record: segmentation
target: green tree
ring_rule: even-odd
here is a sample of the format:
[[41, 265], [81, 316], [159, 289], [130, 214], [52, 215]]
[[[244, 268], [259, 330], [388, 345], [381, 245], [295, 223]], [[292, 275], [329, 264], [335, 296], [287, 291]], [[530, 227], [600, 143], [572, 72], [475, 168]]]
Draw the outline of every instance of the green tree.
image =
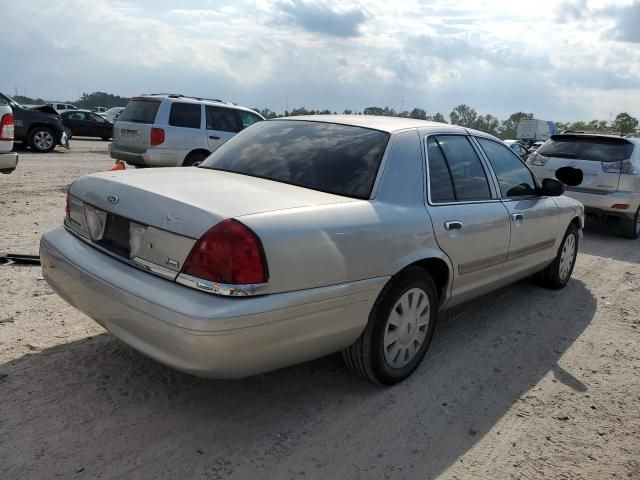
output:
[[426, 120], [427, 118], [426, 110], [419, 108], [415, 107], [410, 113], [409, 116], [410, 118]]
[[444, 115], [438, 112], [433, 115], [427, 116], [427, 120], [431, 120], [431, 121], [443, 123], [447, 123], [446, 119], [445, 119]]
[[454, 108], [450, 114], [451, 124], [457, 125], [470, 128], [474, 128], [477, 120], [478, 116], [477, 112], [472, 108], [465, 104], [461, 104]]
[[625, 112], [618, 114], [614, 120], [612, 126], [615, 130], [623, 135], [629, 133], [634, 132], [637, 127], [638, 127], [639, 121]]

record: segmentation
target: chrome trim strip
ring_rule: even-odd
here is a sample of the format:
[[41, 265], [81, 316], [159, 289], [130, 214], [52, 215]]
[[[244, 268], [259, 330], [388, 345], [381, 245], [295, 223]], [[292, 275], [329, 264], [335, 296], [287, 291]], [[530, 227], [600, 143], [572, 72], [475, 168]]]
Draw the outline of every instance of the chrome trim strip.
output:
[[464, 275], [472, 273], [494, 266], [499, 265], [507, 261], [507, 256], [508, 255], [504, 254], [499, 255], [471, 262], [466, 263], [458, 266], [458, 270], [461, 275]]
[[231, 285], [200, 279], [196, 277], [182, 273], [176, 277], [176, 282], [182, 285], [209, 293], [227, 296], [247, 296], [260, 295], [269, 293], [269, 287], [268, 283], [243, 285]]
[[178, 272], [175, 271], [156, 264], [139, 257], [136, 257], [131, 260], [132, 264], [145, 270], [160, 276], [171, 280], [175, 280]]
[[530, 246], [509, 252], [507, 262], [532, 254], [545, 250], [554, 246], [555, 244], [555, 239], [552, 239], [534, 244]]

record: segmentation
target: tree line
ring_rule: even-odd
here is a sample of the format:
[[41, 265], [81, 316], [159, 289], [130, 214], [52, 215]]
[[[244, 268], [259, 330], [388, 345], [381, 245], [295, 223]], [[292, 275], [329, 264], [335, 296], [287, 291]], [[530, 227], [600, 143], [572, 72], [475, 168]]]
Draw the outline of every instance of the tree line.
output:
[[[481, 115], [475, 109], [465, 104], [459, 104], [449, 114], [449, 123], [482, 131], [496, 136], [503, 139], [516, 139], [517, 124], [522, 120], [534, 118], [534, 113], [516, 112], [502, 120], [491, 114]], [[625, 134], [634, 132], [638, 127], [640, 121], [626, 112], [621, 112], [611, 121], [595, 119], [590, 121], [564, 122], [556, 122], [559, 131], [567, 130]], [[340, 113], [348, 115], [373, 115], [412, 118], [447, 123], [445, 116], [441, 113], [428, 114], [426, 108], [416, 107], [411, 110], [396, 111], [388, 106], [384, 107], [370, 106], [361, 111], [345, 110]], [[123, 97], [103, 92], [83, 93], [80, 99], [66, 102], [75, 105], [79, 108], [89, 108], [100, 106], [109, 108], [119, 106], [125, 106], [131, 98]], [[263, 116], [268, 119], [286, 116], [311, 115], [330, 115], [339, 113], [328, 109], [320, 110], [308, 109], [304, 107], [296, 108], [290, 111], [286, 110], [280, 114], [268, 108], [253, 107]], [[40, 98], [33, 98], [22, 96], [16, 96], [15, 100], [20, 103], [29, 104], [43, 104], [47, 102]]]

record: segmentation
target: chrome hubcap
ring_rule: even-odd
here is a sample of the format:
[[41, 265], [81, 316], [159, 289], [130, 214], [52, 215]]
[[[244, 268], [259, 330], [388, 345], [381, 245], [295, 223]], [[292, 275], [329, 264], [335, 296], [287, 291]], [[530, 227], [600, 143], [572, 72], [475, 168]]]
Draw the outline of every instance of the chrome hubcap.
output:
[[401, 296], [392, 309], [386, 324], [384, 338], [384, 351], [385, 359], [391, 368], [401, 368], [411, 361], [416, 355], [425, 340], [430, 318], [430, 304], [428, 295], [422, 289], [414, 288], [407, 291]]
[[34, 136], [34, 142], [36, 146], [39, 150], [45, 150], [50, 148], [53, 144], [53, 136], [49, 132], [45, 131], [38, 131]]
[[573, 264], [576, 245], [575, 239], [575, 235], [571, 234], [566, 239], [561, 252], [560, 261], [560, 272], [559, 270], [560, 277], [563, 281], [569, 274]]

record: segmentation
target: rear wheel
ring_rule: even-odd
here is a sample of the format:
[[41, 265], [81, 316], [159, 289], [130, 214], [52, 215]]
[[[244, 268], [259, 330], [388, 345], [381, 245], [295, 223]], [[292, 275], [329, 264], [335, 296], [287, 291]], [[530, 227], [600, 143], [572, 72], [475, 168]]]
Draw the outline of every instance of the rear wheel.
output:
[[575, 265], [579, 243], [579, 236], [577, 227], [572, 223], [568, 228], [559, 249], [556, 257], [553, 262], [535, 276], [541, 285], [547, 288], [554, 289], [559, 289], [564, 288], [569, 281]]
[[182, 166], [197, 166], [201, 164], [210, 154], [203, 152], [191, 152], [185, 159]]
[[632, 219], [621, 219], [619, 228], [621, 236], [630, 239], [636, 239], [640, 237], [640, 206]]
[[42, 153], [47, 153], [51, 151], [55, 148], [56, 144], [54, 133], [48, 127], [35, 127], [30, 133], [28, 139], [29, 146], [35, 151]]
[[384, 384], [396, 383], [408, 377], [418, 366], [426, 353], [434, 331], [437, 314], [437, 296], [435, 284], [430, 275], [418, 267], [410, 267], [390, 281], [383, 289], [371, 310], [366, 328], [355, 343], [343, 351], [343, 357], [347, 366], [354, 372], [371, 381]]

